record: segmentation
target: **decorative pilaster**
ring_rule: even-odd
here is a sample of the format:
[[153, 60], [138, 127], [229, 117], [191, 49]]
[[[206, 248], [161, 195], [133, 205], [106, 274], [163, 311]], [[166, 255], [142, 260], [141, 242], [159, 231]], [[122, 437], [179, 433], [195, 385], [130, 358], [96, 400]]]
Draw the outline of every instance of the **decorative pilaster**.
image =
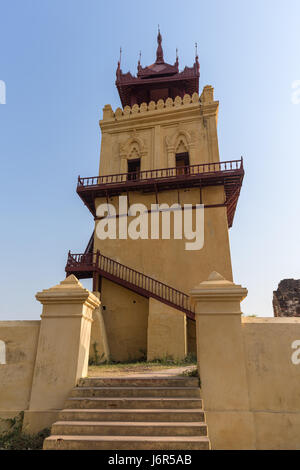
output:
[[32, 433], [51, 423], [51, 415], [55, 420], [57, 411], [63, 407], [64, 402], [71, 390], [76, 384], [78, 379], [87, 375], [92, 317], [93, 310], [101, 303], [96, 296], [82, 286], [74, 275], [70, 275], [58, 285], [38, 293], [36, 297], [43, 305], [39, 337], [29, 409], [25, 414], [24, 421], [24, 428]]
[[[197, 343], [197, 353], [204, 403], [207, 414], [213, 448], [220, 448], [219, 442], [223, 443], [227, 441], [226, 448], [231, 449], [250, 449], [255, 447], [253, 415], [250, 411], [244, 347], [242, 333], [240, 302], [247, 296], [247, 289], [226, 280], [219, 273], [213, 272], [208, 279], [192, 290], [190, 294], [195, 307]], [[226, 438], [224, 441], [224, 429], [226, 429]]]

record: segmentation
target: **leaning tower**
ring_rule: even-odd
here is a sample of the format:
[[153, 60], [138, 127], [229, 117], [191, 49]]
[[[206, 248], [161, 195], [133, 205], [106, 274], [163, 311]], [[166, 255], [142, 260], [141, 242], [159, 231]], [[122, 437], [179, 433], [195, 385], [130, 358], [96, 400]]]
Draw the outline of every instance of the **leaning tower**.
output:
[[[214, 101], [214, 89], [207, 85], [199, 95], [200, 68], [197, 53], [192, 67], [185, 67], [180, 73], [178, 57], [173, 65], [166, 63], [163, 56], [162, 39], [159, 31], [157, 39], [156, 61], [151, 65], [144, 67], [138, 61], [137, 76], [122, 72], [119, 61], [116, 74], [116, 84], [122, 106], [113, 111], [109, 104], [105, 105], [100, 126], [102, 134], [99, 175], [92, 177], [79, 177], [76, 191], [95, 219], [95, 229], [84, 253], [76, 254], [69, 252], [66, 272], [81, 278], [93, 278], [93, 292], [100, 292], [101, 307], [94, 320], [92, 332], [92, 344], [98, 355], [120, 361], [139, 358], [146, 354], [148, 359], [170, 356], [178, 359], [196, 351], [194, 315], [188, 295], [189, 291], [215, 271], [232, 281], [232, 273], [228, 230], [232, 225], [244, 174], [242, 160], [220, 161], [217, 131], [218, 101]], [[158, 207], [158, 217], [163, 218], [165, 214], [159, 207], [179, 207], [176, 217], [183, 219], [183, 206], [188, 204], [193, 217], [198, 207], [203, 208], [203, 243], [196, 249], [186, 249], [187, 239], [175, 235], [175, 229], [171, 227], [169, 236], [165, 236], [161, 229], [145, 237], [142, 231], [134, 239], [124, 232], [124, 224], [128, 227], [134, 218], [128, 208], [141, 203], [146, 207], [146, 224], [152, 231], [153, 219], [152, 206]], [[116, 224], [115, 237], [99, 237], [99, 226], [108, 216]], [[175, 218], [175, 211], [170, 211], [169, 216]]]

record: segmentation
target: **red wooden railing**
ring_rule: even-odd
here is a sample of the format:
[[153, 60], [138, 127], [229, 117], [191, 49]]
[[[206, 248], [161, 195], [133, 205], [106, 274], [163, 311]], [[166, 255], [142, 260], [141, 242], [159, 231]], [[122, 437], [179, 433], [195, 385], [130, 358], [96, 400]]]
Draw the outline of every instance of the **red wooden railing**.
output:
[[235, 160], [220, 162], [208, 163], [192, 165], [180, 167], [167, 168], [150, 170], [146, 170], [135, 172], [109, 175], [89, 177], [78, 177], [78, 189], [86, 187], [101, 185], [125, 183], [129, 181], [133, 182], [139, 180], [147, 181], [148, 180], [162, 180], [168, 178], [197, 176], [212, 173], [216, 174], [220, 172], [224, 173], [236, 170], [243, 170], [243, 158], [239, 160]]
[[190, 303], [190, 297], [184, 293], [174, 288], [120, 263], [99, 253], [99, 251], [95, 253], [75, 254], [69, 253], [66, 268], [67, 273], [86, 270], [87, 271], [96, 271], [101, 275], [138, 293], [144, 296], [155, 298], [169, 305], [186, 313], [188, 317], [194, 320], [195, 316]]

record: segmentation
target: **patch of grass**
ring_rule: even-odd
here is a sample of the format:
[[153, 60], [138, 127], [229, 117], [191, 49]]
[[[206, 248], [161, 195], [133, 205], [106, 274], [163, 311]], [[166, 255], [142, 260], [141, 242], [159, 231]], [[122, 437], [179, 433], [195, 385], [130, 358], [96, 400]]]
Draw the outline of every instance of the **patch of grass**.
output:
[[93, 349], [93, 357], [90, 357], [89, 360], [89, 365], [99, 365], [106, 362], [104, 359], [105, 355], [103, 352], [100, 357], [97, 347], [98, 342], [94, 342], [92, 345]]
[[189, 369], [184, 371], [180, 374], [181, 376], [190, 377], [199, 377], [198, 369], [196, 368], [192, 368], [194, 369]]
[[0, 450], [41, 450], [43, 446], [44, 439], [50, 435], [50, 429], [46, 428], [38, 433], [34, 434], [30, 434], [22, 432], [22, 428], [24, 413], [22, 412], [14, 418], [5, 420], [9, 426], [8, 430], [0, 433]]
[[171, 356], [167, 356], [163, 358], [155, 359], [151, 362], [155, 364], [157, 364], [156, 363], [164, 365], [180, 366], [184, 366], [188, 365], [197, 364], [197, 360], [196, 356], [192, 354], [188, 354], [184, 359], [175, 359]]
[[165, 358], [154, 359], [153, 361], [149, 362], [146, 361], [145, 355], [142, 355], [140, 359], [125, 361], [127, 362], [121, 362], [110, 360], [111, 361], [106, 361], [96, 365], [94, 364], [89, 366], [89, 376], [94, 376], [105, 373], [116, 373], [145, 372], [149, 372], [163, 369], [183, 366], [194, 365], [197, 363], [196, 357], [193, 355], [189, 355], [185, 358], [181, 360], [174, 359], [170, 356], [166, 356]]

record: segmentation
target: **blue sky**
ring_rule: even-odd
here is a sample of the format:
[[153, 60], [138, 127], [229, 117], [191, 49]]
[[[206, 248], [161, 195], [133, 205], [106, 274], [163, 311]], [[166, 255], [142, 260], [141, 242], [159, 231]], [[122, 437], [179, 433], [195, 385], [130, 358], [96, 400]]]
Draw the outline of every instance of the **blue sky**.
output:
[[180, 66], [192, 65], [194, 58], [194, 44], [197, 40], [201, 69], [200, 88], [207, 84], [214, 86], [216, 99], [220, 101], [219, 124], [220, 160], [237, 159], [244, 155], [246, 174], [233, 226], [230, 233], [234, 279], [248, 288], [249, 294], [242, 307], [245, 314], [272, 315], [272, 292], [282, 278], [300, 278], [299, 234], [300, 168], [300, 105], [292, 104], [292, 82], [300, 79], [300, 0], [213, 0], [207, 1], [145, 0], [86, 0], [0, 0], [0, 80], [5, 81], [7, 89], [6, 105], [0, 105], [0, 156], [1, 162], [0, 299], [0, 319], [7, 320], [39, 318], [41, 307], [34, 297], [36, 291], [49, 287], [63, 279], [67, 251], [83, 252], [93, 227], [93, 220], [75, 192], [78, 173], [84, 176], [98, 174], [100, 135], [98, 124], [103, 106], [109, 102], [114, 109], [120, 105], [114, 82], [120, 44], [123, 50], [122, 70], [135, 72], [139, 51], [142, 50], [142, 66], [152, 63], [155, 56], [157, 24], [161, 27], [165, 59], [172, 64], [178, 46]]

